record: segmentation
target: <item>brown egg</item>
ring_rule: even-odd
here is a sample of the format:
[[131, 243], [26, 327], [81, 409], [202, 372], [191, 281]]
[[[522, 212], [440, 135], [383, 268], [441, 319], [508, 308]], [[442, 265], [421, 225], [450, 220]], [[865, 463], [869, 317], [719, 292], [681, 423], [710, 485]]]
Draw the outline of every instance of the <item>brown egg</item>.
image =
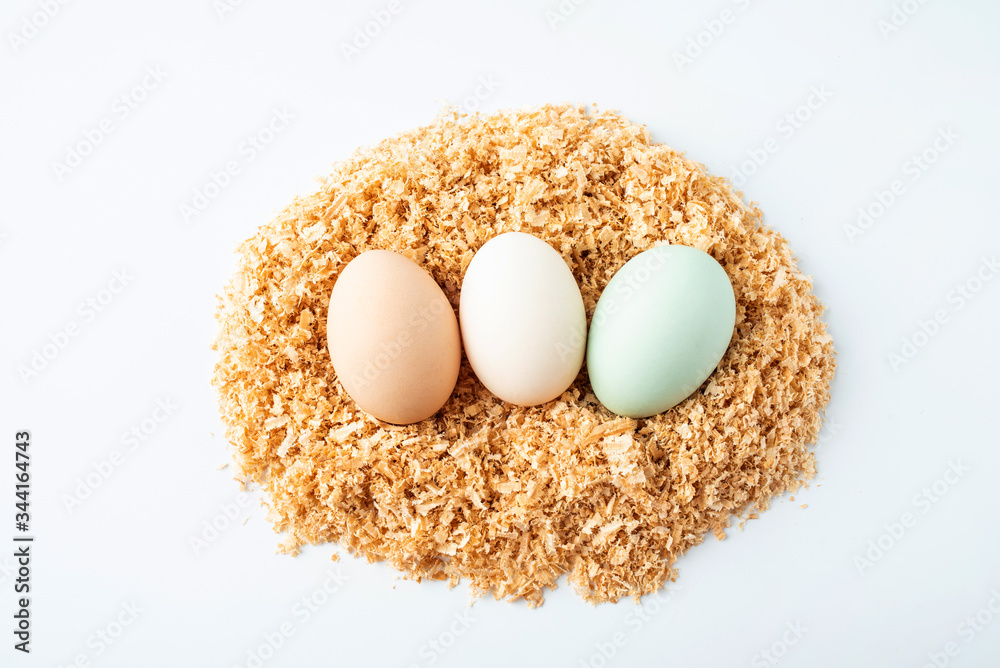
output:
[[328, 346], [335, 373], [346, 391], [362, 410], [383, 421], [398, 424], [409, 424], [428, 418], [442, 407], [455, 387], [460, 367], [461, 353], [459, 328], [453, 309], [441, 289], [428, 273], [408, 258], [390, 251], [372, 250], [357, 256], [342, 271], [332, 290], [328, 314]]

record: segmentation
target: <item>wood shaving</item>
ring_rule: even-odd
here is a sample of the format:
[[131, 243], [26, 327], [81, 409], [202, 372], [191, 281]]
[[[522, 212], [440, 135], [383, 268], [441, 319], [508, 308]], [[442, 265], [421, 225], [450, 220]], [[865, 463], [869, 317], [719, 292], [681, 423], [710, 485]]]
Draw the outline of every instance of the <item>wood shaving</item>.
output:
[[[297, 199], [238, 249], [238, 269], [219, 298], [218, 360], [213, 380], [240, 476], [262, 487], [275, 531], [286, 533], [278, 551], [295, 554], [303, 544], [333, 542], [371, 561], [387, 560], [410, 578], [469, 582], [473, 592], [538, 604], [563, 573], [583, 598], [594, 603], [649, 594], [675, 578], [675, 560], [710, 532], [722, 539], [733, 517], [753, 517], [777, 495], [796, 490], [815, 475], [815, 459], [808, 446], [816, 441], [835, 366], [833, 347], [809, 278], [801, 273], [785, 239], [721, 179], [666, 145], [651, 143], [647, 130], [612, 112], [552, 105], [485, 115], [462, 115], [448, 109], [427, 126], [392, 137], [337, 164], [314, 194]], [[584, 371], [560, 399], [527, 409], [501, 402], [481, 385], [464, 359], [457, 387], [439, 414], [409, 427], [383, 424], [360, 411], [339, 384], [331, 368], [326, 343], [327, 302], [337, 275], [354, 256], [377, 247], [405, 254], [430, 272], [457, 311], [461, 278], [475, 251], [490, 238], [507, 231], [525, 231], [540, 237], [561, 253], [580, 285], [589, 319], [604, 285], [629, 258], [657, 244], [685, 244], [705, 250], [723, 265], [732, 281], [738, 305], [734, 339], [714, 374], [694, 395], [665, 413], [640, 421], [616, 416], [598, 404]]]

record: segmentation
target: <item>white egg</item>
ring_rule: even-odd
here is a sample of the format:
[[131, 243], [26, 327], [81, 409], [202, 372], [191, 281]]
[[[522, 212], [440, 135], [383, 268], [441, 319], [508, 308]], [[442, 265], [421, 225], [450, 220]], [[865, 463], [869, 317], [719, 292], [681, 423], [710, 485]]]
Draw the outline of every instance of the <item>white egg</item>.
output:
[[459, 311], [461, 333], [465, 351], [473, 370], [484, 386], [501, 399], [522, 406], [534, 406], [557, 398], [574, 382], [583, 363], [586, 340], [586, 314], [578, 285], [565, 261], [549, 244], [529, 234], [512, 232], [497, 236], [483, 245], [472, 259], [462, 282]]

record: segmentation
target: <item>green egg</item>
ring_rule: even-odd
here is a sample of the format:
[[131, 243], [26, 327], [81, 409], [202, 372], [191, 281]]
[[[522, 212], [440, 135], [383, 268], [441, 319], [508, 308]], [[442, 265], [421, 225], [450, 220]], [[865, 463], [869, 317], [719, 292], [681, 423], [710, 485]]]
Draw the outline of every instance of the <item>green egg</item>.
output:
[[613, 276], [600, 297], [590, 324], [586, 358], [589, 376], [595, 394], [602, 404], [616, 414], [636, 418], [648, 417], [667, 410], [684, 400], [710, 376], [726, 352], [734, 331], [736, 308], [732, 284], [723, 267], [707, 253], [692, 247], [676, 245], [665, 245], [646, 250], [630, 260]]

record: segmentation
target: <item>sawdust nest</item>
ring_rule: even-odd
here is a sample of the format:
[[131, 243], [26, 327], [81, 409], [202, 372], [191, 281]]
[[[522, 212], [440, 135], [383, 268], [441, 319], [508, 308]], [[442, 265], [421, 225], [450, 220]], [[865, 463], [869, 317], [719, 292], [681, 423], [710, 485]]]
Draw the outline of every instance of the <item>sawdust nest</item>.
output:
[[[752, 518], [776, 495], [797, 489], [815, 474], [814, 456], [807, 447], [817, 439], [835, 365], [832, 342], [820, 317], [822, 309], [781, 234], [763, 225], [759, 209], [746, 205], [727, 183], [665, 145], [651, 143], [647, 131], [616, 114], [568, 106], [547, 107], [464, 117], [448, 109], [426, 127], [396, 135], [337, 164], [315, 194], [297, 199], [239, 248], [238, 269], [219, 299], [218, 360], [213, 380], [241, 481], [261, 486], [275, 531], [287, 532], [280, 551], [296, 554], [301, 544], [333, 541], [370, 561], [387, 560], [409, 577], [468, 581], [475, 593], [539, 603], [561, 574], [590, 602], [651, 593], [675, 578], [674, 561], [711, 531], [721, 540], [733, 517]], [[382, 423], [359, 411], [332, 373], [326, 343], [326, 310], [336, 275], [354, 256], [373, 248], [402, 252], [430, 272], [457, 310], [461, 277], [479, 246], [505, 231], [529, 231], [559, 250], [579, 283], [589, 318], [604, 285], [631, 256], [660, 243], [684, 244], [706, 250], [725, 267], [738, 300], [735, 337], [717, 370], [694, 395], [662, 415], [637, 420], [614, 416], [596, 401], [584, 371], [558, 401], [526, 409], [493, 398], [464, 361], [456, 389], [444, 408], [429, 420], [403, 427]]]

